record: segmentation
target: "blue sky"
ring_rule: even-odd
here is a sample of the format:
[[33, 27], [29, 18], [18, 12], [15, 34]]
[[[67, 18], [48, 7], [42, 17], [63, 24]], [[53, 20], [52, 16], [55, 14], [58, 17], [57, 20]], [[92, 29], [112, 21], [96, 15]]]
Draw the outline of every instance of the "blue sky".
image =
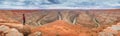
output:
[[0, 9], [111, 9], [118, 8], [119, 10], [120, 6], [120, 0], [0, 0]]

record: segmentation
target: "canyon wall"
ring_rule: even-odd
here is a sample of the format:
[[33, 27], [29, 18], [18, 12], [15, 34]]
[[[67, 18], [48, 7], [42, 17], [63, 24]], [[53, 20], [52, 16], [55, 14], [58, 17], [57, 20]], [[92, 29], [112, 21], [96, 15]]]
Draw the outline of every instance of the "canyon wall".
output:
[[53, 22], [57, 20], [63, 20], [69, 23], [76, 24], [74, 25], [79, 25], [79, 24], [85, 27], [93, 28], [105, 25], [112, 25], [112, 24], [120, 21], [119, 17], [120, 19], [120, 10], [118, 9], [114, 9], [112, 10], [0, 10], [0, 23], [23, 23], [23, 13], [25, 16], [25, 24], [28, 24], [32, 26], [40, 26], [48, 23]]

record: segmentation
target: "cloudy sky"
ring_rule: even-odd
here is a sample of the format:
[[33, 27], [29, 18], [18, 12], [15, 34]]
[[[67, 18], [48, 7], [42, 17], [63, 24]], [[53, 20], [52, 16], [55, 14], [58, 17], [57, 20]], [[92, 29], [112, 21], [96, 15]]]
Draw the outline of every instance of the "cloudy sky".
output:
[[0, 0], [0, 9], [111, 9], [118, 8], [119, 10], [120, 6], [120, 0]]

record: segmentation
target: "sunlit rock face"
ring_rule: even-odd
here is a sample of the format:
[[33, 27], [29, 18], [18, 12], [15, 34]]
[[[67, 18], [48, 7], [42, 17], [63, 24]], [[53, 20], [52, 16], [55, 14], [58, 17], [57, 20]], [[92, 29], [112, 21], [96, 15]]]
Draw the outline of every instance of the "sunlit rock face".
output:
[[114, 0], [108, 0], [110, 1], [106, 0], [73, 0], [75, 1], [71, 0], [0, 0], [0, 8], [3, 9], [103, 9], [116, 8], [120, 8], [120, 0], [116, 0], [112, 1]]

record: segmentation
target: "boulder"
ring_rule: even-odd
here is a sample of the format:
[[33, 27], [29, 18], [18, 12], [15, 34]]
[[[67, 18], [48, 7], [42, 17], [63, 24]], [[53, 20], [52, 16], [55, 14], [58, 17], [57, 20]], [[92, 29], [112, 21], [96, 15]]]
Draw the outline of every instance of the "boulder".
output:
[[112, 25], [111, 29], [116, 30], [116, 31], [120, 30], [120, 26], [118, 25]]
[[11, 29], [10, 29], [6, 35], [7, 36], [22, 36], [24, 35], [17, 30], [18, 29], [13, 28]]
[[97, 35], [100, 36], [115, 36], [111, 33], [103, 32], [101, 32]]
[[119, 32], [110, 28], [112, 27], [109, 27], [105, 29], [104, 28], [103, 32], [112, 33], [113, 34], [117, 34]]
[[7, 30], [11, 29], [7, 26], [3, 25], [0, 26], [0, 31], [3, 31], [5, 33], [9, 31]]
[[30, 36], [42, 36], [42, 33], [40, 32], [36, 32], [29, 35]]

